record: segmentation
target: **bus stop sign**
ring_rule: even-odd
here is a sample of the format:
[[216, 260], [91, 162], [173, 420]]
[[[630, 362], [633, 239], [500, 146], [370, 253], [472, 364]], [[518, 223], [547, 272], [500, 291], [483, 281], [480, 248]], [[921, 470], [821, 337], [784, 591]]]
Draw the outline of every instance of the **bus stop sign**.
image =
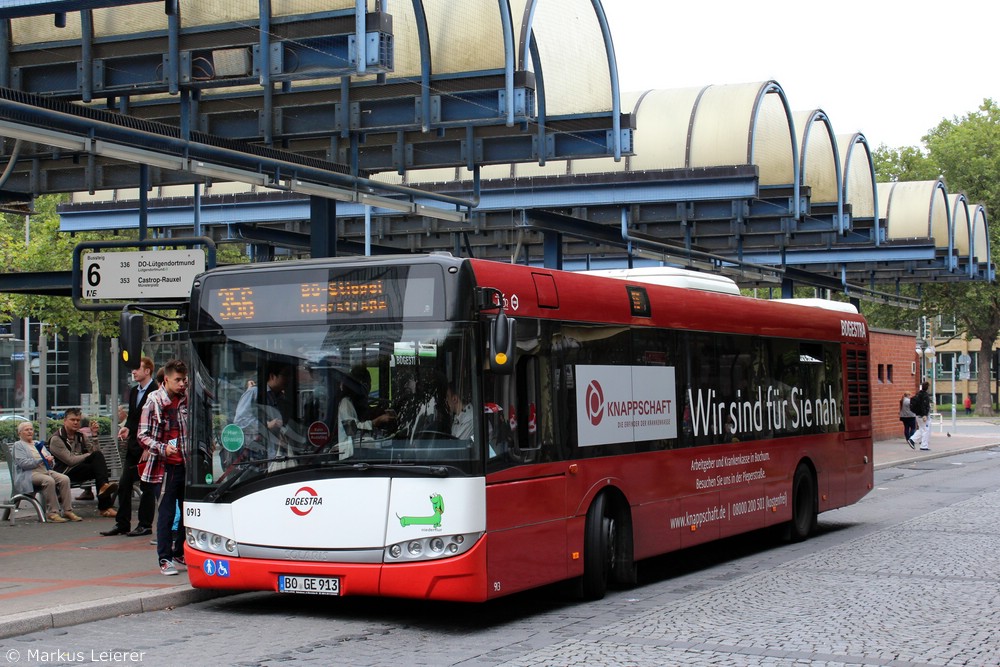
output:
[[137, 251], [112, 251], [83, 253], [81, 268], [82, 295], [84, 299], [119, 299], [130, 300], [160, 298], [187, 299], [195, 277], [205, 271], [205, 252], [199, 249], [180, 249], [176, 250]]

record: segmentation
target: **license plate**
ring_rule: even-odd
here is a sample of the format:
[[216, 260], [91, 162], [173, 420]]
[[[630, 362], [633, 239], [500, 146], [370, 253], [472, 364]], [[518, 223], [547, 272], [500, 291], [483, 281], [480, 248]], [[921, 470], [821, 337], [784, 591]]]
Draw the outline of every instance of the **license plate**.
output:
[[292, 575], [278, 575], [278, 592], [325, 595], [340, 595], [340, 581], [338, 577], [315, 577]]

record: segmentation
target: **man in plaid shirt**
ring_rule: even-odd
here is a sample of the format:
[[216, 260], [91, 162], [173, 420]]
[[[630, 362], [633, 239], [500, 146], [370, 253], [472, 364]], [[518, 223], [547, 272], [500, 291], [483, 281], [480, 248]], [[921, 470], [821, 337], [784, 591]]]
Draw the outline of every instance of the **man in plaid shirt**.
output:
[[182, 360], [173, 359], [164, 366], [164, 380], [160, 388], [150, 395], [144, 406], [138, 429], [138, 439], [141, 446], [149, 452], [147, 464], [139, 477], [144, 481], [153, 481], [162, 476], [162, 489], [159, 500], [156, 529], [157, 555], [161, 573], [169, 576], [178, 574], [177, 565], [185, 566], [183, 549], [185, 539], [182, 513], [176, 536], [172, 538], [172, 528], [178, 502], [183, 504], [185, 488], [185, 466], [188, 453], [188, 401], [187, 397], [188, 377], [187, 367]]

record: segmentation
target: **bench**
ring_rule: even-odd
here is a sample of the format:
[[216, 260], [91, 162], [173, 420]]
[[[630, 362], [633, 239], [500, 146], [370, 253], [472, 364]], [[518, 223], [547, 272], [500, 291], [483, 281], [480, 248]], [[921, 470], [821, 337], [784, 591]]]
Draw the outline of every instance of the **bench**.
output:
[[15, 469], [12, 452], [12, 445], [3, 441], [0, 445], [0, 449], [6, 462], [11, 481], [11, 494], [8, 500], [0, 500], [0, 507], [3, 511], [2, 520], [13, 524], [15, 519], [14, 513], [18, 510], [20, 504], [25, 501], [32, 506], [36, 513], [40, 522], [45, 523], [46, 519], [43, 507], [37, 497], [38, 491], [33, 491], [30, 495], [18, 493], [14, 490]]

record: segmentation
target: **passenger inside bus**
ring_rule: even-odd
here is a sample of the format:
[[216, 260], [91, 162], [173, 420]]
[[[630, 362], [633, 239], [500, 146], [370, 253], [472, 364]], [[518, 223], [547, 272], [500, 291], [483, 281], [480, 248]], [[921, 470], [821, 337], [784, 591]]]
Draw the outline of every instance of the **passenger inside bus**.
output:
[[250, 445], [248, 455], [250, 459], [269, 459], [277, 457], [281, 451], [282, 430], [286, 421], [280, 410], [284, 397], [284, 392], [292, 376], [292, 367], [286, 363], [275, 361], [268, 361], [266, 368], [267, 379], [264, 400], [261, 404], [258, 398], [258, 389], [256, 385], [250, 386], [239, 400], [234, 418], [235, 424], [243, 429], [246, 440]]
[[395, 418], [388, 411], [376, 416], [371, 416], [368, 399], [371, 383], [369, 371], [363, 366], [354, 366], [341, 383], [340, 388], [343, 397], [338, 406], [337, 420], [338, 434], [339, 458], [344, 459], [353, 456], [355, 439], [364, 437], [366, 433], [370, 438], [376, 429], [390, 428]]

